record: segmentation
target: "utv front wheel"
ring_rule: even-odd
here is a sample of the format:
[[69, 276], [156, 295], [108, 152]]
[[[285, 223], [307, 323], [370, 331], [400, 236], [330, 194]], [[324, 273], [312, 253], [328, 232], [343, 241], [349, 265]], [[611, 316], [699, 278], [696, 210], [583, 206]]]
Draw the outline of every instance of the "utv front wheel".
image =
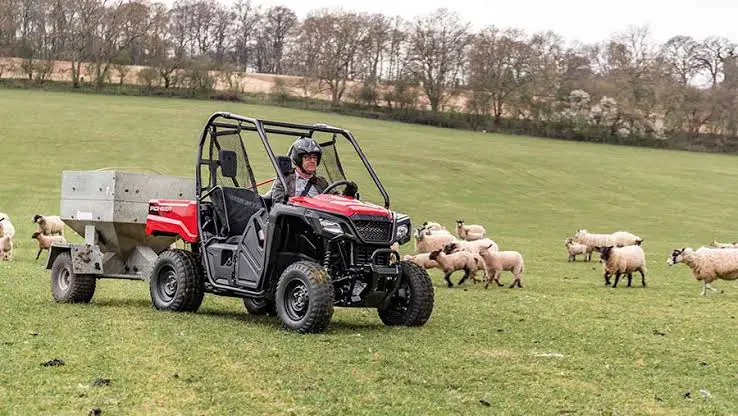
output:
[[154, 266], [150, 279], [150, 293], [153, 304], [157, 309], [182, 312], [189, 311], [193, 312], [197, 310], [202, 302], [204, 295], [204, 288], [201, 268], [197, 263], [195, 257], [180, 249], [166, 251], [160, 254]]
[[244, 298], [243, 302], [248, 313], [252, 315], [276, 315], [276, 305], [274, 301], [275, 300], [271, 300], [262, 298], [257, 299], [255, 298]]
[[299, 261], [287, 267], [280, 276], [275, 297], [277, 313], [285, 328], [301, 333], [313, 333], [325, 331], [332, 317], [334, 309], [334, 290], [324, 269], [318, 264], [308, 261]]
[[402, 272], [399, 277], [401, 281], [398, 290], [378, 311], [379, 317], [385, 325], [421, 326], [425, 324], [432, 313], [434, 301], [434, 292], [431, 280], [425, 269], [409, 261], [400, 261], [400, 268]]
[[53, 262], [51, 274], [51, 283], [52, 295], [56, 302], [63, 303], [89, 303], [93, 296], [96, 288], [96, 275], [75, 274], [73, 270], [71, 256], [67, 251], [59, 254]]

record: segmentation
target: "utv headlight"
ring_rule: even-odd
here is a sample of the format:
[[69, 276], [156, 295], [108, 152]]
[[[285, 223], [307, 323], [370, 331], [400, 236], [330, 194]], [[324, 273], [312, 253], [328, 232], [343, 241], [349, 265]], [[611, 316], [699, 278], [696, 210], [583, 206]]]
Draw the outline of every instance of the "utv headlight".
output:
[[398, 226], [396, 232], [396, 238], [397, 240], [401, 240], [407, 236], [409, 231], [409, 227], [407, 224], [403, 224]]
[[329, 220], [320, 218], [322, 219], [319, 219], [320, 224], [324, 231], [329, 232], [335, 234], [343, 234], [343, 230], [340, 224], [334, 221]]

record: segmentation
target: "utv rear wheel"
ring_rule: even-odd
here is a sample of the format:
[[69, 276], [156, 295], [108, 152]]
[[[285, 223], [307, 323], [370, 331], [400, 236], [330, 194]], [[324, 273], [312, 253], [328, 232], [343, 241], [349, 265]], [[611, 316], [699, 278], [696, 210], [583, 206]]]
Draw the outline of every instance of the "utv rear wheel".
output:
[[274, 300], [270, 300], [262, 298], [257, 299], [253, 298], [244, 298], [243, 302], [248, 313], [252, 315], [276, 315], [276, 305]]
[[157, 309], [182, 312], [194, 312], [199, 308], [204, 296], [204, 289], [202, 271], [194, 256], [184, 250], [175, 249], [166, 251], [160, 254], [154, 266], [150, 279], [150, 293], [153, 304]]
[[334, 309], [334, 290], [324, 269], [318, 264], [308, 261], [299, 261], [287, 267], [280, 276], [275, 297], [277, 313], [285, 328], [301, 333], [313, 333], [325, 331], [332, 317]]
[[432, 314], [434, 299], [434, 292], [431, 280], [426, 270], [412, 262], [406, 261], [400, 261], [400, 268], [402, 272], [400, 277], [401, 281], [397, 292], [390, 298], [385, 306], [378, 309], [379, 317], [385, 325], [423, 326]]
[[51, 276], [51, 284], [52, 294], [56, 302], [63, 303], [89, 303], [93, 296], [96, 288], [96, 275], [75, 274], [73, 270], [71, 256], [69, 252], [64, 252], [59, 254], [53, 262]]

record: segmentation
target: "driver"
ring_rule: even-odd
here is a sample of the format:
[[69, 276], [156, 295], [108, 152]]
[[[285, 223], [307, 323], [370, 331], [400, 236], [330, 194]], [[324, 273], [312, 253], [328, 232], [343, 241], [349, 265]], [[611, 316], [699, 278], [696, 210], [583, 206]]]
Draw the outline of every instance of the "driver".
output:
[[286, 192], [280, 180], [274, 181], [271, 190], [271, 194], [275, 202], [286, 202], [289, 197], [298, 196], [308, 196], [312, 197], [321, 193], [328, 187], [328, 183], [326, 179], [316, 174], [317, 166], [319, 165], [322, 154], [322, 149], [313, 139], [306, 137], [300, 137], [292, 145], [290, 151], [289, 156], [295, 167], [294, 171], [286, 176]]

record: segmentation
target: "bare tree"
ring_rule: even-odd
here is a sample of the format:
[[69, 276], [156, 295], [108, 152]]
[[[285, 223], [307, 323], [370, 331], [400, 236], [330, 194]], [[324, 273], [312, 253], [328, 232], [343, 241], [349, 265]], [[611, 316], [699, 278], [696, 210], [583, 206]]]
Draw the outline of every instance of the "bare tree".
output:
[[254, 46], [251, 44], [254, 42], [256, 29], [260, 21], [261, 17], [259, 6], [253, 6], [250, 0], [238, 0], [234, 5], [235, 22], [234, 43], [236, 64], [244, 70], [246, 70], [251, 62], [251, 56]]
[[708, 37], [697, 46], [696, 56], [700, 69], [706, 71], [711, 81], [712, 88], [716, 87], [723, 73], [724, 63], [727, 58], [733, 56], [736, 46], [733, 42], [725, 38], [719, 37]]
[[235, 17], [234, 12], [217, 3], [214, 13], [212, 29], [212, 35], [214, 42], [214, 57], [216, 68], [222, 69], [225, 61], [226, 55], [230, 50], [232, 46], [233, 37], [232, 33], [234, 29], [233, 24]]
[[257, 52], [256, 61], [257, 71], [262, 72], [279, 74], [283, 74], [283, 58], [288, 37], [296, 27], [298, 23], [297, 17], [294, 11], [288, 8], [281, 6], [270, 7], [265, 13], [262, 24], [259, 28], [257, 37], [256, 54]]
[[455, 87], [464, 61], [466, 49], [470, 39], [469, 32], [470, 24], [462, 21], [458, 14], [442, 7], [431, 14], [416, 19], [410, 34], [410, 51], [412, 72], [418, 80], [422, 82], [422, 87], [430, 103], [432, 112], [437, 113], [449, 97], [449, 91]]
[[686, 85], [692, 81], [700, 68], [700, 63], [697, 58], [698, 44], [692, 37], [679, 35], [671, 38], [662, 46], [661, 53], [670, 70], [672, 76], [681, 84]]

